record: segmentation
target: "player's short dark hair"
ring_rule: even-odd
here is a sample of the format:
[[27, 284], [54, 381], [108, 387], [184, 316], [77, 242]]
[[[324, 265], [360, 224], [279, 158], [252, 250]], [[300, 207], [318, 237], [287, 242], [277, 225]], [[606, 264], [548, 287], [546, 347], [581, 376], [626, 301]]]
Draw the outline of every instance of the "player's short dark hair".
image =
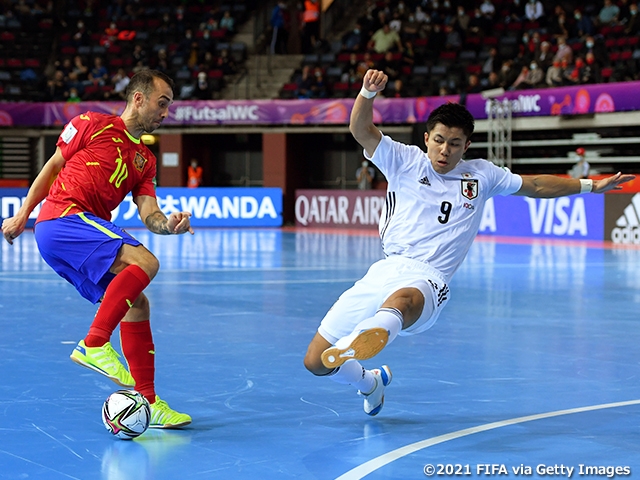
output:
[[475, 121], [472, 115], [463, 105], [455, 103], [449, 102], [434, 109], [429, 116], [426, 123], [427, 134], [439, 123], [449, 128], [461, 128], [468, 141], [474, 130]]
[[140, 91], [144, 96], [148, 98], [155, 88], [154, 81], [157, 78], [168, 84], [173, 91], [174, 83], [172, 79], [161, 71], [148, 69], [144, 69], [134, 74], [131, 79], [125, 90], [125, 95], [127, 102], [131, 101], [135, 92]]

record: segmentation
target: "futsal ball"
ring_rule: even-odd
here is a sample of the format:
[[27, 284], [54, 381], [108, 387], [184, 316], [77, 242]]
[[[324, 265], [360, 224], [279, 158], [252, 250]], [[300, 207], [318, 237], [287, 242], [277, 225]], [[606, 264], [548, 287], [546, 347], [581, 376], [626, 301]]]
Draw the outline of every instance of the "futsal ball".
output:
[[107, 430], [115, 436], [122, 439], [132, 439], [140, 435], [145, 432], [149, 425], [151, 413], [149, 404], [145, 397], [135, 390], [120, 390], [111, 394], [104, 403], [102, 410], [102, 419]]

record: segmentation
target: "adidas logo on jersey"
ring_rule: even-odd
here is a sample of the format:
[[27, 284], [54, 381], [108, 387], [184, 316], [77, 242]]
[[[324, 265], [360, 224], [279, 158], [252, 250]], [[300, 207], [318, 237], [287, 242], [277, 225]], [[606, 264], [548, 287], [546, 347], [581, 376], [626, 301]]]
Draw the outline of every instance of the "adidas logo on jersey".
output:
[[630, 204], [625, 208], [622, 216], [620, 216], [616, 222], [616, 227], [611, 230], [611, 239], [614, 243], [623, 244], [640, 244], [640, 194], [635, 194], [632, 198]]
[[431, 186], [430, 182], [427, 176], [425, 176], [419, 180], [419, 184], [420, 183], [424, 185]]

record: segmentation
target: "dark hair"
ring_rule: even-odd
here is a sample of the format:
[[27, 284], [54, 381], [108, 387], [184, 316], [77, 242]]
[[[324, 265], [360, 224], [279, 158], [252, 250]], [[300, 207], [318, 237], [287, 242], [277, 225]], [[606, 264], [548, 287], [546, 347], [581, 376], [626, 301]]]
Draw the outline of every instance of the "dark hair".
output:
[[125, 96], [128, 104], [132, 100], [133, 95], [136, 91], [140, 91], [144, 96], [148, 98], [155, 88], [154, 79], [157, 78], [163, 81], [173, 89], [174, 87], [174, 83], [172, 79], [162, 72], [155, 70], [145, 69], [138, 72], [132, 76], [130, 81], [125, 90]]
[[475, 120], [468, 110], [462, 105], [455, 103], [448, 102], [438, 107], [432, 111], [426, 123], [426, 130], [428, 134], [438, 123], [450, 128], [461, 128], [468, 141], [474, 130]]

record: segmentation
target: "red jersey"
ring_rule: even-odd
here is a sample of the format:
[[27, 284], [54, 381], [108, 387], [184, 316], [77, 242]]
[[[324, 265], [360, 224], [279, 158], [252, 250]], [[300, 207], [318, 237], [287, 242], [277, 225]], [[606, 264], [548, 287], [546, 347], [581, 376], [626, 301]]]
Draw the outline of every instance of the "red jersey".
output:
[[111, 219], [111, 211], [121, 203], [130, 191], [134, 197], [143, 195], [155, 197], [156, 158], [142, 142], [129, 134], [121, 117], [92, 112], [88, 112], [73, 118], [66, 126], [57, 142], [66, 163], [52, 185], [36, 221], [42, 221], [82, 212], [89, 212], [108, 221]]

